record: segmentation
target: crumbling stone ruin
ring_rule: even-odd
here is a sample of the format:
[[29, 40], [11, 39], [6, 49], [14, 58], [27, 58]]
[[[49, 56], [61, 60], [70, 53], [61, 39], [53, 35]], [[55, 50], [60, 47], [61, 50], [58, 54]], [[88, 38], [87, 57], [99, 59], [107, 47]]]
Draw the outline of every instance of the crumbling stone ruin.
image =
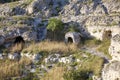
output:
[[76, 32], [69, 32], [65, 34], [65, 41], [66, 43], [70, 43], [79, 44], [80, 40], [81, 42], [81, 37], [80, 33]]

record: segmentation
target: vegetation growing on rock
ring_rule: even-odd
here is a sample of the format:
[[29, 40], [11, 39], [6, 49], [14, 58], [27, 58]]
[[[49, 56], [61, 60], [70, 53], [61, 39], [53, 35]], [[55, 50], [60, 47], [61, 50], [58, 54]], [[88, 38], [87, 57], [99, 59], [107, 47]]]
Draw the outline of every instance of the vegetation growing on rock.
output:
[[[61, 0], [1, 0], [0, 3], [0, 61], [0, 72], [4, 74], [0, 74], [0, 80], [13, 80], [11, 79], [18, 80], [93, 80], [101, 80], [103, 77], [103, 80], [113, 80], [112, 76], [116, 79], [118, 79], [119, 73], [119, 65], [116, 64], [120, 61], [119, 55], [120, 51], [119, 46], [120, 46], [119, 42], [120, 26], [120, 1], [118, 0]], [[76, 46], [72, 40], [71, 43], [64, 42], [65, 38], [65, 34], [70, 32], [71, 33], [77, 33], [78, 35], [73, 36], [79, 36], [73, 39], [79, 42]], [[20, 36], [22, 39], [23, 37], [24, 44], [19, 44], [19, 40], [16, 46], [15, 39]], [[118, 73], [116, 78], [113, 74]], [[116, 62], [110, 60], [118, 60]], [[113, 66], [118, 66], [116, 71], [116, 67]], [[108, 63], [107, 68], [106, 67], [107, 62]], [[105, 75], [104, 71], [107, 73]]]

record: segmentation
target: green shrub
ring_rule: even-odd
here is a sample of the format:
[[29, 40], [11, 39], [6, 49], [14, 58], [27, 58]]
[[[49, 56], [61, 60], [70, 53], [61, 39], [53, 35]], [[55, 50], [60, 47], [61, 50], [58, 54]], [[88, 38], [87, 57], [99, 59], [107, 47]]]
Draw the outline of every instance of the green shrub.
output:
[[[52, 39], [54, 39], [55, 40], [56, 39], [57, 40], [63, 39], [60, 37], [62, 35], [62, 32], [64, 28], [63, 22], [60, 19], [53, 18], [49, 19], [48, 26], [47, 27], [48, 30], [51, 30], [49, 31], [50, 33], [49, 34], [50, 37], [52, 35]], [[52, 31], [52, 32], [50, 32], [50, 31]], [[52, 34], [51, 33], [52, 33]], [[50, 34], [51, 34], [51, 35]], [[59, 35], [59, 36], [58, 36]]]
[[60, 19], [54, 18], [53, 18], [49, 19], [49, 20], [47, 28], [48, 29], [53, 31], [58, 30], [62, 30], [63, 28], [63, 23]]

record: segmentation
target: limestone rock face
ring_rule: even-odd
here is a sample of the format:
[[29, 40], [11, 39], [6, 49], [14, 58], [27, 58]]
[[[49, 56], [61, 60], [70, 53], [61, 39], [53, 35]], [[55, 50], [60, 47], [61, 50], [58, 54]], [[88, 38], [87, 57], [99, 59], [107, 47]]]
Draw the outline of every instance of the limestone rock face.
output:
[[105, 6], [106, 4], [106, 8], [107, 8], [109, 13], [112, 12], [118, 12], [119, 14], [120, 10], [120, 4], [119, 0], [108, 0], [110, 1], [103, 0], [104, 4]]
[[0, 16], [9, 16], [18, 15], [22, 15], [26, 13], [25, 8], [22, 7], [22, 5], [23, 5], [25, 1], [24, 2], [21, 0], [22, 1], [13, 2], [15, 3], [4, 4], [0, 5]]
[[24, 32], [22, 36], [24, 39], [24, 40], [31, 41], [36, 41], [37, 39], [37, 32], [32, 32], [34, 31], [30, 32], [28, 31], [29, 32]]
[[31, 5], [30, 4], [27, 8], [28, 13], [31, 14], [34, 12], [36, 5], [37, 7], [39, 2], [38, 1], [40, 0], [36, 0], [32, 2]]
[[112, 57], [112, 60], [115, 60], [120, 61], [120, 34], [118, 34], [114, 36], [113, 37], [111, 40], [111, 44], [109, 48], [109, 53]]
[[69, 22], [73, 21], [78, 23], [79, 24], [81, 25], [78, 27], [82, 27], [81, 26], [90, 33], [90, 35], [97, 38], [98, 39], [103, 40], [103, 35], [104, 31], [110, 30], [112, 31], [111, 35], [113, 36], [119, 33], [120, 31], [119, 32], [120, 23], [120, 19], [119, 14], [120, 16], [120, 10], [119, 12], [120, 8], [120, 1], [116, 0], [108, 0], [110, 1], [102, 0], [68, 0], [68, 4], [64, 6], [61, 12], [60, 13], [62, 17], [62, 20], [65, 22]]
[[104, 40], [105, 34], [107, 38], [108, 35], [109, 37], [109, 33], [107, 36], [107, 31], [108, 31], [112, 32], [110, 34], [111, 36], [115, 36], [115, 35], [120, 33], [120, 29], [119, 31], [120, 27], [118, 26], [109, 27], [99, 26], [91, 26], [87, 27], [88, 32], [89, 30], [90, 35], [95, 37], [100, 40]]
[[112, 57], [112, 58], [111, 62], [105, 65], [102, 71], [102, 79], [105, 80], [119, 80], [120, 78], [120, 47], [119, 49], [120, 45], [120, 34], [118, 34], [114, 35], [111, 39], [111, 44], [109, 48], [109, 53]]
[[32, 14], [41, 16], [48, 17], [46, 18], [53, 16], [54, 15], [58, 15], [59, 11], [61, 10], [63, 6], [66, 2], [66, 0], [35, 0], [29, 5], [28, 6], [26, 9], [26, 10], [28, 14]]
[[[6, 42], [7, 41], [13, 39], [18, 36], [24, 37], [22, 38], [27, 41], [30, 41], [35, 40], [33, 41], [37, 40], [37, 31], [36, 33], [33, 29], [32, 31], [31, 28], [27, 27], [21, 28], [17, 27], [19, 28], [12, 28], [9, 30], [8, 31], [9, 27], [7, 27], [5, 31], [4, 31], [2, 35], [4, 36]], [[0, 42], [3, 42], [3, 38], [1, 38], [2, 41]], [[4, 28], [3, 27], [3, 29], [4, 29]], [[6, 32], [7, 32], [7, 33], [6, 34]]]
[[120, 78], [120, 62], [116, 61], [113, 62], [108, 64], [104, 67], [104, 68], [102, 72], [102, 80], [119, 80]]
[[9, 18], [4, 17], [6, 18], [3, 17], [0, 21], [1, 25], [0, 34], [0, 45], [4, 42], [11, 41], [9, 40], [13, 40], [18, 36], [24, 37], [22, 38], [26, 41], [32, 41], [43, 40], [45, 37], [47, 33], [46, 29], [46, 25], [43, 25], [39, 27], [40, 22], [41, 24], [41, 19], [39, 18], [35, 18], [27, 16], [23, 16], [17, 15], [19, 16], [7, 17]]

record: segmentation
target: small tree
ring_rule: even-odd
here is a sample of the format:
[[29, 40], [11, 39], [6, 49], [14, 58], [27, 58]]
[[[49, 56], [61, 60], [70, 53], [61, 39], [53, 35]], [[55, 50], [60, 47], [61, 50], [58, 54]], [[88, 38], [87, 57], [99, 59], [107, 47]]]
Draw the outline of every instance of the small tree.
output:
[[49, 18], [47, 29], [52, 31], [53, 32], [53, 36], [55, 40], [55, 34], [60, 33], [60, 31], [62, 31], [64, 27], [63, 24], [63, 22], [59, 19], [55, 18], [51, 18], [50, 20]]

